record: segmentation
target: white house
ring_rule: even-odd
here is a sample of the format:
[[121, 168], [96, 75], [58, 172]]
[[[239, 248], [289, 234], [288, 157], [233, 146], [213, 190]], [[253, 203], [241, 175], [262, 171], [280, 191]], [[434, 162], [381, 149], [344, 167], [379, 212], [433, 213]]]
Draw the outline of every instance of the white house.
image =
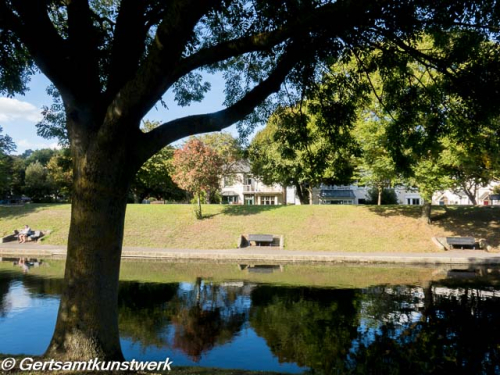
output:
[[250, 166], [248, 161], [243, 161], [234, 166], [234, 173], [223, 177], [221, 184], [222, 203], [229, 204], [260, 205], [279, 205], [285, 202], [295, 204], [295, 200], [290, 201], [287, 197], [287, 190], [277, 184], [270, 186], [264, 184], [258, 179], [253, 176], [250, 171]]
[[[233, 174], [224, 177], [221, 182], [221, 187], [222, 203], [227, 204], [254, 205], [262, 205], [301, 204], [297, 196], [295, 187], [291, 186], [284, 188], [280, 185], [276, 184], [269, 186], [264, 184], [257, 178], [252, 175], [250, 169], [249, 161], [242, 161], [235, 166]], [[369, 188], [355, 185], [335, 186], [320, 185], [320, 187], [313, 189], [313, 204], [362, 204], [366, 203]], [[398, 203], [404, 205], [419, 205], [423, 204], [423, 200], [415, 189], [403, 187], [395, 187], [395, 191], [398, 199]]]
[[[434, 194], [432, 199], [432, 203], [436, 205], [471, 205], [472, 203], [468, 196], [466, 195], [464, 191], [458, 192], [454, 192], [451, 190], [447, 190], [443, 191], [440, 191]], [[496, 198], [500, 198], [499, 196], [493, 194], [493, 190], [496, 186], [500, 185], [500, 181], [496, 181], [484, 186], [478, 188], [476, 192], [476, 201], [478, 205], [500, 205], [500, 199], [494, 199]]]
[[[368, 198], [368, 192], [370, 188], [365, 186], [351, 185], [333, 186], [321, 185], [315, 194], [313, 191], [313, 203], [318, 204], [365, 204]], [[402, 186], [394, 187], [398, 201], [398, 204], [405, 205], [419, 205], [423, 204], [423, 198], [419, 195], [418, 190]]]

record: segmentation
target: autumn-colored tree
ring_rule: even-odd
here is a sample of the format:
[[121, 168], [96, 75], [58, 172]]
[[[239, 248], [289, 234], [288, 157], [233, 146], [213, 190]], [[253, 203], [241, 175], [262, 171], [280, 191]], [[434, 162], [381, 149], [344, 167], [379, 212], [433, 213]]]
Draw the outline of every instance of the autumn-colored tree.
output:
[[219, 185], [219, 179], [222, 172], [223, 161], [219, 154], [211, 148], [207, 146], [197, 138], [192, 138], [186, 142], [182, 148], [175, 151], [172, 163], [174, 171], [172, 178], [175, 183], [181, 188], [190, 192], [197, 198], [197, 207], [195, 211], [197, 219], [202, 219], [201, 200], [202, 193], [211, 190], [217, 189]]

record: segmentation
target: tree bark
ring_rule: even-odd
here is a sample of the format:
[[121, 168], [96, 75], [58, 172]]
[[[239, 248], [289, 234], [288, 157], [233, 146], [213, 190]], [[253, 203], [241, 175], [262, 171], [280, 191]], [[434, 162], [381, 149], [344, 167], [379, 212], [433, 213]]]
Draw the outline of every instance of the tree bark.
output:
[[309, 205], [313, 205], [313, 187], [309, 186], [307, 189], [309, 194]]
[[127, 195], [133, 171], [126, 159], [125, 152], [117, 148], [103, 148], [111, 151], [88, 152], [74, 156], [74, 167], [75, 177], [65, 274], [65, 288], [62, 295], [55, 331], [46, 354], [49, 358], [73, 359], [84, 360], [95, 358], [106, 360], [124, 360], [119, 339], [117, 302], [119, 275]]
[[133, 193], [134, 202], [135, 204], [139, 204], [143, 201], [142, 200], [138, 193]]
[[469, 199], [471, 201], [472, 205], [476, 206], [477, 204], [476, 194], [469, 191], [465, 189], [464, 190], [464, 191]]
[[423, 205], [422, 207], [421, 218], [424, 221], [429, 224], [431, 224], [431, 208], [432, 210], [431, 202], [426, 200]]
[[382, 196], [383, 188], [380, 186], [378, 186], [378, 198], [377, 205], [382, 205]]
[[197, 207], [196, 218], [200, 220], [203, 218], [202, 212], [201, 201], [201, 192], [198, 192], [197, 195]]
[[308, 203], [307, 197], [306, 197], [304, 193], [304, 189], [302, 185], [297, 183], [298, 184], [295, 184], [297, 195], [301, 204], [304, 205]]

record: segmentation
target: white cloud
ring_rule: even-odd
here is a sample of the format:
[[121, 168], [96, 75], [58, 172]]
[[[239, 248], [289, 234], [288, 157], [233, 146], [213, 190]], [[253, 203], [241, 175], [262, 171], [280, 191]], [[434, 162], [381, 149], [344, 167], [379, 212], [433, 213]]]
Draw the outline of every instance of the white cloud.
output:
[[41, 110], [32, 104], [30, 103], [11, 98], [4, 97], [0, 97], [0, 123], [9, 122], [17, 120], [22, 120], [31, 122], [36, 123], [42, 119]]
[[22, 140], [16, 142], [16, 144], [18, 148], [18, 152], [22, 152], [28, 149], [36, 150], [37, 149], [48, 148], [55, 149], [59, 149], [62, 147], [55, 142], [50, 143], [36, 142], [31, 142], [26, 139], [22, 139]]

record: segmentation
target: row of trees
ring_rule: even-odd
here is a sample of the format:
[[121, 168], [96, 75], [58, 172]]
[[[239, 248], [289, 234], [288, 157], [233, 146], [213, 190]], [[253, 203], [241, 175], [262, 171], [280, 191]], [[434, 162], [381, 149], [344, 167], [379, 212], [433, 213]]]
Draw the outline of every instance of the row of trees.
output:
[[[188, 139], [181, 147], [167, 146], [152, 157], [139, 169], [130, 187], [129, 200], [139, 203], [148, 198], [175, 201], [185, 201], [194, 196], [198, 203], [197, 217], [202, 218], [201, 203], [217, 202], [221, 176], [232, 173], [235, 165], [243, 156], [243, 151], [237, 140], [227, 133], [214, 133]], [[7, 135], [0, 139], [5, 145], [0, 156], [0, 198], [18, 198], [24, 194], [36, 202], [71, 201], [73, 176], [71, 155], [67, 146], [59, 150], [52, 149], [28, 150], [20, 155], [9, 155], [15, 148], [15, 144]], [[153, 130], [158, 124], [146, 121], [143, 127], [144, 133]]]
[[[435, 191], [450, 189], [458, 193], [465, 193], [475, 205], [478, 188], [500, 178], [500, 146], [498, 142], [499, 124], [497, 118], [473, 118], [474, 107], [454, 95], [443, 95], [443, 86], [447, 85], [446, 75], [418, 60], [405, 60], [401, 64], [399, 73], [370, 70], [369, 65], [379, 58], [376, 53], [361, 57], [353, 53], [347, 61], [336, 64], [323, 74], [322, 81], [306, 100], [301, 98], [295, 105], [281, 108], [270, 118], [265, 129], [259, 132], [252, 142], [249, 151], [253, 172], [263, 178], [266, 183], [278, 183], [296, 186], [302, 203], [311, 202], [303, 192], [308, 191], [310, 197], [312, 188], [320, 183], [333, 184], [345, 183], [355, 179], [361, 184], [370, 186], [378, 192], [377, 202], [381, 204], [384, 189], [402, 184], [417, 188], [425, 201], [423, 216], [430, 221], [430, 204]], [[438, 50], [437, 44], [424, 37], [419, 47], [423, 50]], [[465, 128], [464, 123], [478, 128]]]
[[68, 198], [71, 194], [72, 184], [71, 159], [68, 149], [55, 150], [51, 149], [41, 149], [36, 151], [28, 150], [20, 155], [14, 155], [4, 154], [2, 157], [2, 169], [0, 173], [1, 186], [0, 191], [0, 197], [5, 198], [19, 198], [23, 195], [27, 195], [35, 202], [49, 202], [55, 200]]

